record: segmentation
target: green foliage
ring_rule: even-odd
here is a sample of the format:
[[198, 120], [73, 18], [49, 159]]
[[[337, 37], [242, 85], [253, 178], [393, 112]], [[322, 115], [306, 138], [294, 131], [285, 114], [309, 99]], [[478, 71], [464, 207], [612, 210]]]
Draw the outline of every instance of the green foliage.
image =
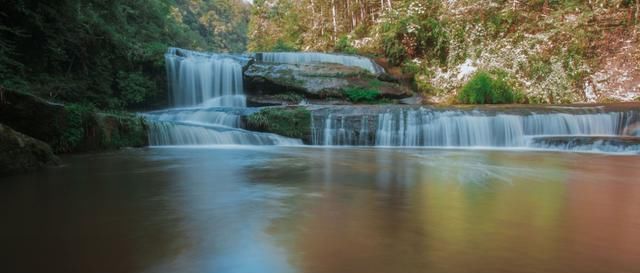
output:
[[117, 87], [120, 92], [120, 96], [124, 102], [130, 105], [137, 104], [144, 102], [149, 95], [155, 88], [155, 84], [150, 80], [145, 77], [142, 73], [138, 72], [127, 73], [123, 71], [119, 71], [116, 78]]
[[309, 111], [300, 107], [293, 108], [265, 108], [247, 117], [247, 127], [253, 130], [275, 133], [276, 134], [293, 138], [304, 138], [310, 135], [310, 122], [311, 115]]
[[382, 26], [382, 47], [384, 54], [388, 59], [390, 63], [396, 65], [402, 63], [407, 57], [408, 54], [406, 49], [402, 43], [402, 33], [401, 26], [403, 25], [393, 22], [385, 22]]
[[107, 114], [100, 113], [95, 115], [97, 129], [100, 131], [100, 139], [95, 139], [100, 143], [96, 143], [103, 149], [117, 149], [123, 147], [141, 147], [147, 145], [147, 135], [144, 118], [129, 113]]
[[90, 104], [70, 104], [65, 106], [65, 119], [66, 125], [58, 146], [58, 150], [65, 152], [73, 151], [85, 138], [87, 128], [91, 125], [96, 108]]
[[302, 8], [298, 0], [284, 0], [272, 1], [256, 0], [251, 7], [251, 17], [249, 23], [249, 27], [248, 34], [250, 41], [247, 48], [251, 51], [298, 51], [301, 47], [301, 36], [305, 30], [302, 24], [304, 15], [297, 11]]
[[280, 39], [278, 39], [275, 44], [269, 51], [276, 52], [294, 52], [299, 50], [294, 46], [285, 42], [284, 40]]
[[351, 101], [355, 103], [372, 103], [377, 101], [380, 97], [380, 93], [378, 90], [370, 89], [362, 87], [349, 87], [344, 90], [344, 95]]
[[422, 57], [427, 57], [437, 60], [441, 63], [446, 63], [448, 55], [450, 39], [443, 22], [438, 20], [433, 17], [425, 15], [407, 15], [403, 16], [393, 15], [384, 21], [381, 28], [382, 48], [390, 63], [394, 65], [399, 65], [409, 58]]
[[166, 85], [163, 55], [168, 46], [224, 51], [245, 51], [248, 7], [242, 0], [194, 1], [186, 0], [74, 0], [44, 1], [8, 0], [2, 3], [3, 10], [0, 14], [0, 87], [30, 91], [50, 100], [81, 103], [90, 102], [100, 108], [145, 107], [166, 104], [166, 97], [161, 91]]
[[508, 31], [510, 27], [517, 23], [519, 13], [511, 9], [503, 11], [497, 10], [492, 10], [487, 16], [489, 17], [485, 20], [488, 26], [488, 30], [495, 36], [501, 35], [505, 35]]
[[509, 84], [506, 78], [506, 73], [502, 72], [497, 72], [493, 75], [485, 71], [480, 71], [475, 73], [471, 79], [463, 86], [458, 96], [458, 101], [461, 103], [474, 104], [501, 104], [518, 102], [521, 98], [520, 93], [513, 87]]
[[356, 54], [357, 52], [356, 48], [352, 47], [348, 37], [346, 36], [341, 36], [336, 43], [334, 50], [337, 52], [345, 53], [350, 54]]
[[553, 71], [550, 60], [540, 57], [532, 57], [529, 61], [528, 74], [529, 78], [533, 80], [541, 80], [549, 76]]
[[401, 67], [403, 73], [408, 74], [415, 74], [419, 73], [422, 69], [422, 67], [414, 62], [410, 61], [407, 61], [403, 63]]

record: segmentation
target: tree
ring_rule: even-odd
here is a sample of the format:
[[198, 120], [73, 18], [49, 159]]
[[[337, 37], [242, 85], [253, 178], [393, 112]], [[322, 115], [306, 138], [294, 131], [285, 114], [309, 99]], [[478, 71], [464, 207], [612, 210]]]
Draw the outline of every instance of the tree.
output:
[[32, 92], [49, 99], [67, 102], [85, 102], [104, 108], [120, 108], [124, 105], [143, 107], [161, 106], [166, 100], [166, 94], [157, 90], [165, 90], [164, 54], [169, 46], [186, 47], [191, 49], [225, 51], [244, 51], [246, 47], [247, 18], [249, 6], [241, 0], [215, 0], [209, 1], [187, 0], [60, 0], [56, 1], [34, 0], [4, 0], [0, 14], [0, 88], [9, 88]]

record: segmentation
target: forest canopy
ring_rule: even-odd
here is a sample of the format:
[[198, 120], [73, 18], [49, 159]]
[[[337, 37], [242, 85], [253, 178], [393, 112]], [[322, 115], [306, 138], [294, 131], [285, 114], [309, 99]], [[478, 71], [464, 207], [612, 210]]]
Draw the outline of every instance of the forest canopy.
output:
[[115, 109], [149, 107], [166, 103], [166, 92], [163, 55], [169, 46], [183, 47], [198, 50], [229, 52], [241, 52], [245, 50], [249, 11], [249, 5], [241, 0], [113, 0], [109, 1], [97, 0], [8, 0], [3, 2], [0, 12], [0, 88], [31, 92], [51, 100], [92, 104], [102, 109]]

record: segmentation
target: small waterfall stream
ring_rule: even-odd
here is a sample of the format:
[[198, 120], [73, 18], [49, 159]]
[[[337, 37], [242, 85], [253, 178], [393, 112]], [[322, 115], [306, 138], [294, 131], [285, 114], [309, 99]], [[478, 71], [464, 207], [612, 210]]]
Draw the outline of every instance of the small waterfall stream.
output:
[[623, 145], [625, 150], [640, 151], [640, 142], [632, 138], [640, 136], [637, 128], [640, 123], [640, 115], [638, 111], [630, 110], [610, 111], [595, 107], [555, 108], [550, 107], [533, 110], [467, 110], [391, 107], [389, 109], [373, 111], [367, 108], [356, 111], [319, 111], [313, 115], [312, 141], [314, 145], [389, 146], [469, 147], [489, 147], [538, 148], [580, 150], [595, 150], [619, 152]]
[[326, 63], [333, 63], [348, 66], [358, 67], [368, 71], [373, 74], [383, 73], [384, 69], [369, 58], [353, 55], [334, 54], [313, 52], [265, 52], [263, 53], [257, 53], [256, 56], [257, 60], [262, 62], [269, 63], [301, 64]]
[[147, 113], [143, 115], [150, 121], [149, 130], [150, 137], [149, 141], [151, 146], [178, 145], [227, 145], [231, 144], [248, 145], [298, 145], [302, 143], [300, 140], [287, 138], [273, 134], [253, 132], [240, 129], [241, 123], [240, 116], [253, 113], [256, 109], [246, 108], [246, 99], [244, 95], [242, 73], [242, 64], [248, 62], [248, 58], [238, 55], [204, 53], [175, 48], [170, 48], [165, 56], [170, 96], [170, 100], [173, 106], [177, 108]]
[[245, 107], [246, 105], [243, 88], [242, 67], [242, 63], [237, 60], [243, 58], [240, 56], [234, 56], [223, 54], [210, 54], [175, 48], [170, 48], [165, 56], [171, 104], [175, 107], [194, 106], [200, 104], [211, 106]]

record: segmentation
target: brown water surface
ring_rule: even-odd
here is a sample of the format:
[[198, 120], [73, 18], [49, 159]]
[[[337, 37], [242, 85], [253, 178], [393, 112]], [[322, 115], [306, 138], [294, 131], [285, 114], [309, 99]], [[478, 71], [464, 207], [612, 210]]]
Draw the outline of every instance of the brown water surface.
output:
[[486, 273], [517, 272], [640, 272], [640, 156], [625, 156], [517, 151], [347, 148], [226, 147], [222, 148], [155, 148], [66, 157], [65, 166], [27, 175], [2, 178], [0, 185], [0, 272], [266, 272], [353, 273], [468, 272]]

